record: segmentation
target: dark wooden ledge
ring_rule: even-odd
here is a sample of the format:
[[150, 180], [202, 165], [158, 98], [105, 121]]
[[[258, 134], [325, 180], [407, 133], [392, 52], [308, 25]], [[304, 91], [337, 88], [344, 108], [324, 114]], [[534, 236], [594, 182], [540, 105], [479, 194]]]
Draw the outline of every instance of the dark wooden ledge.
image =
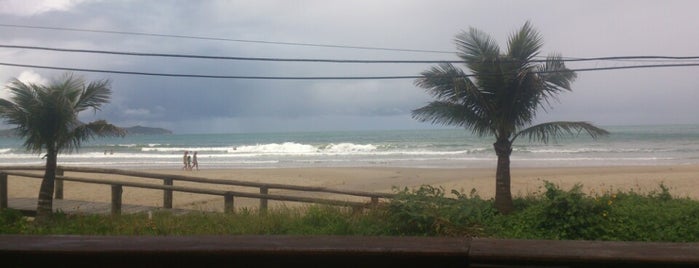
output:
[[37, 266], [43, 263], [68, 267], [83, 266], [106, 267], [303, 267], [392, 267], [399, 265], [405, 267], [455, 267], [464, 267], [467, 263], [468, 239], [452, 238], [327, 236], [131, 236], [30, 236], [13, 235], [0, 237], [0, 263], [11, 265], [2, 267], [27, 266]]
[[303, 236], [83, 236], [42, 236], [0, 235], [0, 264], [4, 267], [44, 266], [48, 262], [53, 267], [210, 267], [214, 266], [237, 267], [276, 267], [289, 266], [312, 267], [615, 267], [621, 266], [638, 267], [699, 267], [699, 243], [656, 243], [577, 241], [512, 240], [424, 237]]
[[629, 267], [699, 267], [699, 243], [668, 243], [634, 242], [579, 241], [518, 240], [476, 239], [470, 241], [469, 259], [472, 264], [487, 264], [493, 267], [500, 267], [497, 265], [510, 265], [515, 264], [520, 265], [568, 267], [616, 267], [620, 266]]

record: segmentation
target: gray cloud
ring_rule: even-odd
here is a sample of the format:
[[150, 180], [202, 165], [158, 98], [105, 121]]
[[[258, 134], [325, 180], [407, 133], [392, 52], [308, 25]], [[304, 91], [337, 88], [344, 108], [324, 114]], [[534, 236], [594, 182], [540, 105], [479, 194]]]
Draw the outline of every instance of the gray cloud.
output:
[[[455, 34], [472, 26], [491, 34], [503, 46], [509, 34], [529, 19], [544, 37], [544, 54], [558, 52], [569, 57], [586, 57], [632, 55], [695, 55], [699, 46], [694, 13], [699, 4], [693, 1], [658, 2], [654, 1], [444, 1], [67, 1], [48, 6], [50, 1], [24, 5], [17, 1], [0, 9], [2, 24], [35, 25], [254, 40], [453, 51]], [[139, 124], [181, 129], [185, 132], [225, 132], [405, 128], [433, 127], [410, 119], [410, 111], [428, 102], [431, 98], [409, 80], [357, 80], [317, 81], [203, 79], [82, 73], [87, 79], [110, 79], [114, 90], [112, 102], [97, 114], [84, 114], [88, 118], [104, 118], [121, 125]], [[698, 123], [699, 80], [695, 74], [699, 68], [682, 68], [630, 70], [580, 73], [572, 92], [564, 93], [548, 114], [540, 113], [540, 120], [584, 120], [607, 124]], [[94, 33], [0, 27], [0, 44], [7, 44], [162, 53], [264, 57], [360, 59], [457, 59], [453, 54], [443, 54], [296, 46]], [[431, 64], [333, 64], [230, 61], [154, 58], [0, 49], [2, 62], [56, 66], [165, 73], [266, 76], [357, 76], [416, 75]], [[46, 80], [61, 75], [61, 71], [0, 66], [0, 78], [3, 83], [30, 70]], [[571, 68], [615, 66], [644, 62], [614, 62], [570, 63]]]

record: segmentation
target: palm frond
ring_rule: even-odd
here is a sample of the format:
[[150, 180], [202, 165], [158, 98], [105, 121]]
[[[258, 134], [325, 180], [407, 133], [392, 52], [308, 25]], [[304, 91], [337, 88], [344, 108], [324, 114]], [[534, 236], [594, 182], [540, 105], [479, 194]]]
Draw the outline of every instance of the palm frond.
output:
[[109, 98], [111, 94], [111, 90], [109, 86], [110, 82], [109, 80], [102, 80], [98, 81], [94, 81], [88, 84], [83, 91], [76, 103], [75, 108], [78, 112], [83, 111], [90, 108], [94, 109], [95, 111], [99, 110], [102, 105], [109, 102]]
[[12, 97], [13, 102], [19, 107], [23, 109], [29, 109], [34, 106], [38, 105], [37, 100], [37, 95], [41, 92], [46, 90], [42, 86], [30, 83], [26, 84], [14, 78], [7, 87]]
[[430, 122], [436, 124], [462, 126], [466, 123], [467, 116], [465, 115], [466, 111], [463, 106], [454, 103], [441, 101], [433, 101], [427, 105], [412, 111], [412, 117], [417, 120], [423, 122]]
[[450, 125], [464, 127], [471, 130], [476, 134], [482, 136], [494, 134], [488, 117], [478, 113], [478, 111], [470, 110], [459, 104], [449, 102], [437, 101], [433, 101], [427, 105], [412, 111], [412, 117], [417, 120], [423, 122], [430, 122], [434, 124]]
[[7, 123], [11, 125], [15, 125], [25, 120], [25, 115], [21, 107], [12, 102], [5, 99], [0, 99], [0, 118], [3, 118]]
[[16, 133], [21, 137], [25, 138], [23, 145], [27, 150], [34, 152], [41, 152], [45, 146], [40, 141], [44, 139], [42, 134], [46, 128], [46, 124], [37, 124], [37, 118], [47, 114], [41, 112], [44, 102], [40, 96], [47, 93], [46, 87], [40, 85], [29, 83], [24, 83], [14, 78], [6, 87], [10, 92], [10, 100], [3, 99], [0, 114], [7, 124], [14, 125]]
[[450, 64], [441, 64], [422, 73], [423, 78], [416, 80], [415, 84], [425, 89], [439, 101], [448, 102], [459, 105], [475, 114], [477, 114], [479, 118], [490, 117], [492, 113], [493, 109], [488, 97], [488, 92], [481, 91], [469, 78], [465, 76], [462, 70]]
[[74, 127], [71, 132], [66, 135], [61, 142], [64, 146], [60, 150], [71, 152], [78, 149], [83, 142], [96, 137], [104, 137], [108, 136], [117, 137], [123, 137], [127, 132], [123, 129], [108, 123], [104, 120], [100, 120], [84, 124], [81, 123]]
[[591, 136], [594, 140], [598, 137], [608, 135], [608, 131], [598, 127], [588, 122], [557, 121], [558, 122], [551, 122], [535, 125], [520, 131], [511, 139], [512, 143], [518, 136], [524, 136], [528, 137], [530, 141], [539, 141], [547, 144], [551, 139], [555, 140], [564, 136], [575, 136], [584, 132]]
[[53, 81], [47, 88], [51, 89], [53, 93], [62, 95], [62, 97], [72, 102], [76, 102], [80, 96], [85, 82], [83, 78], [79, 76], [76, 76], [71, 73], [67, 73], [62, 75], [60, 79]]
[[511, 75], [506, 79], [505, 84], [496, 94], [494, 98], [497, 100], [499, 110], [497, 118], [499, 124], [503, 125], [507, 125], [509, 130], [513, 132], [522, 126], [530, 125], [536, 114], [537, 108], [541, 99], [539, 89], [532, 83], [536, 78], [532, 72], [530, 67], [525, 68], [521, 68], [511, 71], [518, 73], [515, 75]]
[[110, 136], [117, 137], [122, 137], [126, 135], [126, 130], [109, 123], [104, 120], [99, 120], [83, 125], [97, 136], [102, 137]]
[[552, 93], [557, 93], [564, 89], [570, 91], [571, 89], [571, 83], [577, 78], [577, 74], [566, 67], [562, 56], [558, 54], [553, 54], [548, 56], [544, 64], [539, 66], [537, 71], [542, 81], [547, 84], [547, 88]]
[[456, 67], [451, 64], [441, 64], [421, 73], [423, 77], [416, 80], [415, 85], [424, 88], [434, 97], [439, 100], [454, 102], [462, 102], [471, 99], [485, 106], [485, 102], [479, 89], [466, 75], [461, 69]]
[[508, 54], [509, 58], [516, 60], [522, 63], [529, 63], [532, 59], [538, 55], [539, 51], [543, 45], [541, 35], [535, 30], [530, 22], [526, 22], [519, 31], [516, 32], [511, 35], [508, 42]]
[[455, 41], [457, 48], [457, 55], [463, 59], [467, 64], [472, 63], [476, 63], [496, 59], [500, 54], [500, 49], [496, 41], [487, 34], [475, 28], [470, 28], [468, 32], [464, 31], [457, 35]]

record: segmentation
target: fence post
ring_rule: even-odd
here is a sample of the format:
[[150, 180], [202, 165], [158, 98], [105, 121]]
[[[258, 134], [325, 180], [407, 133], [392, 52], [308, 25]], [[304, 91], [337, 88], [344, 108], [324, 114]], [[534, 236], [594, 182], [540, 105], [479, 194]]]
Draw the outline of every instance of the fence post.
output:
[[[63, 199], [64, 197], [64, 181], [61, 179], [56, 179], [55, 182], [54, 188], [55, 192], [54, 197], [56, 199]], [[56, 170], [56, 176], [64, 176], [64, 171], [61, 167], [57, 167]]]
[[234, 196], [230, 193], [226, 193], [224, 196], [224, 212], [227, 213], [232, 213], [235, 211], [234, 206]]
[[[167, 209], [171, 209], [173, 204], [173, 191], [170, 189], [166, 189], [165, 191], [164, 189], [163, 203], [163, 207]], [[166, 186], [173, 186], [173, 179], [169, 178], [163, 179], [165, 187]]]
[[352, 214], [355, 215], [360, 214], [364, 211], [364, 207], [359, 205], [353, 205], [351, 206], [352, 210]]
[[122, 202], [122, 195], [123, 189], [122, 185], [111, 185], [112, 198], [111, 207], [111, 212], [112, 216], [119, 215], [121, 214]]
[[5, 173], [0, 173], [0, 210], [8, 208], [8, 185], [7, 181], [8, 175]]
[[[260, 206], [259, 208], [260, 212], [263, 212], [267, 210], [268, 206], [268, 199], [264, 198], [261, 198], [260, 201]], [[267, 195], [269, 190], [267, 186], [261, 186], [260, 189], [260, 194], [265, 195]]]
[[371, 203], [373, 206], [377, 206], [379, 202], [379, 197], [375, 196], [372, 196], [371, 199]]

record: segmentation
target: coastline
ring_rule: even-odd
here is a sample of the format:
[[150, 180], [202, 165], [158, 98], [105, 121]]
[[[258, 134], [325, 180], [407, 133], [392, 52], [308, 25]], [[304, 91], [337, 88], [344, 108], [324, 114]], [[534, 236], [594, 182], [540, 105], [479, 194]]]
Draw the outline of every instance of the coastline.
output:
[[[311, 186], [348, 190], [392, 193], [397, 189], [415, 189], [424, 184], [443, 188], [449, 197], [452, 189], [468, 195], [473, 188], [481, 198], [493, 198], [495, 188], [495, 168], [414, 168], [392, 167], [321, 167], [305, 168], [298, 168], [203, 169], [199, 171], [185, 171], [178, 169], [164, 169], [142, 170], [147, 172], [193, 176], [214, 179], [227, 179], [244, 181]], [[511, 187], [513, 196], [523, 196], [540, 192], [546, 180], [555, 183], [562, 189], [569, 189], [576, 184], [582, 184], [584, 193], [592, 195], [609, 191], [632, 191], [642, 193], [660, 190], [661, 183], [668, 187], [671, 194], [675, 197], [699, 200], [699, 190], [697, 178], [699, 171], [699, 165], [658, 165], [652, 166], [555, 167], [535, 168], [512, 167], [511, 171], [512, 175]], [[110, 187], [105, 185], [65, 182], [65, 199], [106, 202], [110, 202]], [[215, 196], [174, 192], [174, 207], [207, 210], [222, 210], [222, 198]], [[162, 204], [162, 191], [125, 187], [122, 201], [126, 204], [134, 204], [158, 206]], [[12, 177], [8, 181], [9, 197], [37, 197], [40, 180]], [[134, 181], [159, 184], [158, 180], [143, 179], [109, 174], [83, 174], [66, 172], [66, 175], [101, 179]], [[241, 191], [258, 192], [258, 188], [206, 185], [176, 181], [175, 185], [215, 189], [226, 189]], [[236, 198], [236, 207], [256, 207], [259, 201], [255, 199]], [[270, 206], [295, 206], [299, 203], [270, 201]], [[304, 195], [319, 197], [332, 195], [317, 193], [305, 193]], [[271, 190], [270, 193], [285, 194], [284, 190]]]

